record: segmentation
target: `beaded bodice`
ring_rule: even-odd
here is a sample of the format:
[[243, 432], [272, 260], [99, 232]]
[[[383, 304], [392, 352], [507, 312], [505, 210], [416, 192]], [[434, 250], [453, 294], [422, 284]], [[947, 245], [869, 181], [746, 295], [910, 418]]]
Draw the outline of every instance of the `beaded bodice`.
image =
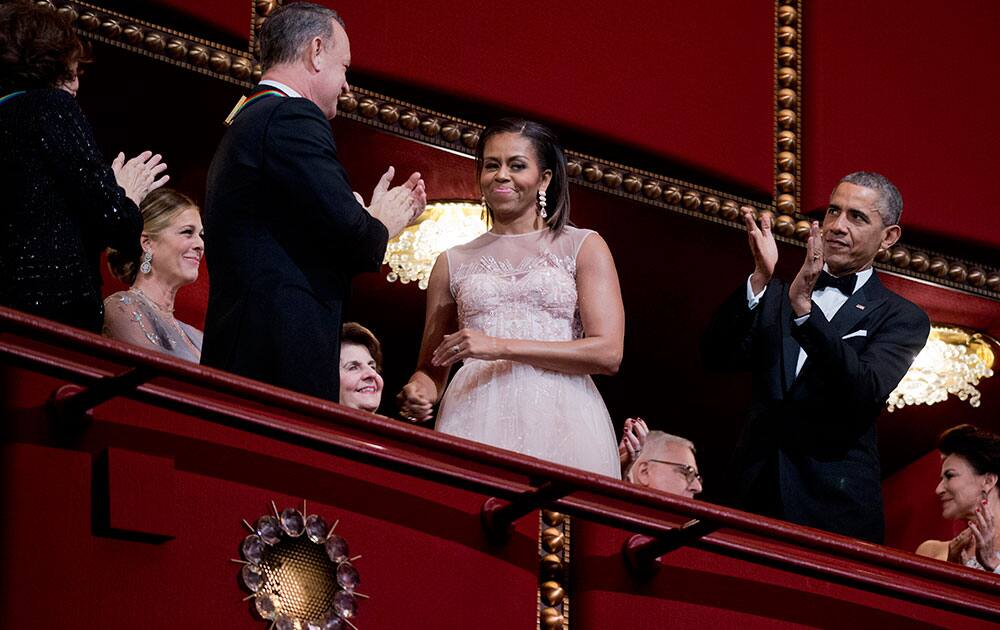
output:
[[485, 234], [471, 242], [447, 251], [451, 292], [456, 301], [460, 326], [476, 329], [494, 337], [556, 341], [574, 340], [584, 336], [578, 305], [576, 281], [576, 257], [580, 247], [591, 231], [566, 226], [560, 233], [554, 234], [549, 230], [518, 235]]

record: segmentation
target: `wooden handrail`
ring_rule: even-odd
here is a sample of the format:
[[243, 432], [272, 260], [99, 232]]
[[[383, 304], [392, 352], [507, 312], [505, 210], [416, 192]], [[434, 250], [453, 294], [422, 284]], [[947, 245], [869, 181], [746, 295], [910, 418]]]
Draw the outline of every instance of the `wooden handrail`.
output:
[[[1000, 578], [853, 539], [678, 496], [652, 491], [588, 472], [550, 463], [281, 389], [218, 370], [188, 363], [0, 306], [0, 359], [92, 388], [122, 372], [95, 366], [93, 359], [108, 361], [143, 374], [134, 388], [123, 388], [122, 397], [146, 401], [278, 440], [365, 461], [378, 461], [386, 468], [513, 501], [545, 482], [568, 496], [551, 500], [554, 508], [623, 529], [655, 537], [677, 530], [676, 516], [699, 519], [721, 530], [684, 540], [683, 544], [711, 548], [756, 561], [874, 587], [907, 598], [992, 617], [1000, 613], [1000, 600], [996, 600]], [[240, 401], [264, 404], [272, 414], [293, 413], [425, 449], [429, 455], [417, 457], [403, 449], [380, 447], [324, 429], [270, 417]], [[966, 597], [965, 601], [949, 600], [935, 584], [902, 583], [887, 570], [899, 571], [984, 593], [992, 597]], [[499, 475], [477, 472], [434, 459], [435, 454], [473, 464], [477, 470], [486, 465], [504, 473]], [[622, 503], [656, 509], [664, 515], [648, 516], [636, 510], [615, 507]], [[162, 383], [164, 377], [199, 388], [199, 392]], [[509, 481], [511, 472], [531, 478], [532, 484]], [[86, 363], [65, 355], [67, 351], [85, 353]], [[55, 345], [52, 351], [38, 348], [38, 340]], [[812, 552], [823, 553], [823, 562], [807, 556]], [[872, 565], [861, 572], [851, 561]], [[571, 495], [586, 492], [587, 501]]]

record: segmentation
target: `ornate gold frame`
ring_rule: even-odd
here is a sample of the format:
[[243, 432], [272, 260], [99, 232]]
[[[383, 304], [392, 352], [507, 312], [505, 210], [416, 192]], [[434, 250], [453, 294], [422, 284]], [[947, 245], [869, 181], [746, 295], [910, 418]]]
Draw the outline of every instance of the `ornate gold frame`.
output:
[[[808, 234], [808, 220], [801, 214], [800, 175], [802, 171], [801, 130], [802, 43], [801, 22], [803, 0], [775, 0], [775, 55], [774, 78], [775, 100], [774, 196], [771, 205], [756, 203], [726, 191], [703, 186], [574, 151], [566, 151], [572, 183], [743, 230], [738, 207], [748, 205], [774, 216], [775, 230], [781, 240], [802, 245]], [[260, 77], [260, 68], [251, 55], [256, 46], [256, 33], [266, 16], [282, 3], [278, 0], [250, 0], [251, 20], [247, 51], [239, 50], [112, 11], [87, 2], [63, 0], [37, 0], [70, 16], [83, 36], [248, 88]], [[340, 111], [344, 117], [408, 138], [471, 154], [483, 126], [398, 99], [356, 87], [352, 94], [342, 97]], [[1000, 270], [955, 255], [911, 248], [902, 243], [878, 255], [877, 266], [888, 271], [1000, 301]]]

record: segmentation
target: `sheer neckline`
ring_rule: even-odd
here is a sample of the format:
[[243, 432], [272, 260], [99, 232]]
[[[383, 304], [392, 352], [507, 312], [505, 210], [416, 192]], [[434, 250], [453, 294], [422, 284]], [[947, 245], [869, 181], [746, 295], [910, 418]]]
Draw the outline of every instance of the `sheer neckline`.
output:
[[548, 231], [552, 231], [547, 227], [541, 229], [523, 233], [515, 234], [501, 234], [490, 231], [486, 232], [486, 233], [498, 238], [512, 238], [536, 235]]

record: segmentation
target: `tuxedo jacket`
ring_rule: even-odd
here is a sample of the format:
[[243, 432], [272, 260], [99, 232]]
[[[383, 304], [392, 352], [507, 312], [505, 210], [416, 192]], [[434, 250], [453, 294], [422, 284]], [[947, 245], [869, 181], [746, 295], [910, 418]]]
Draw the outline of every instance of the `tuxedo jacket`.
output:
[[224, 136], [209, 169], [204, 212], [205, 241], [210, 284], [202, 363], [300, 392], [336, 401], [339, 393], [339, 337], [343, 304], [349, 296], [351, 278], [359, 272], [379, 269], [388, 240], [387, 228], [356, 201], [338, 156], [330, 125], [318, 107], [307, 99], [267, 96], [252, 102], [239, 113]]
[[[752, 403], [733, 461], [733, 484], [742, 508], [793, 522], [879, 543], [884, 535], [880, 466], [876, 440], [876, 421], [890, 395], [928, 339], [929, 321], [922, 309], [885, 288], [875, 273], [852, 295], [829, 322], [815, 302], [806, 322], [796, 325], [784, 281], [772, 279], [759, 304], [752, 311], [747, 305], [745, 284], [725, 302], [713, 320], [703, 340], [703, 357], [709, 367], [752, 371]], [[797, 377], [795, 371], [800, 347], [809, 355]]]

